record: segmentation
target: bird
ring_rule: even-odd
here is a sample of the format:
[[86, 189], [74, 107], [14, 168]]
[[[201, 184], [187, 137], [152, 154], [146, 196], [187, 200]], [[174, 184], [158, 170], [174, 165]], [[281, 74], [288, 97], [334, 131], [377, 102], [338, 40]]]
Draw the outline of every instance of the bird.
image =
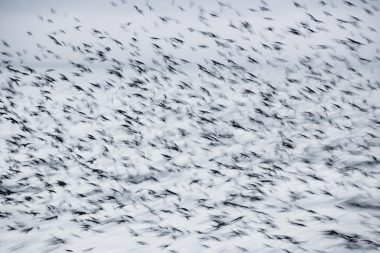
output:
[[294, 1], [277, 3], [263, 0], [241, 3], [230, 1], [156, 1], [135, 2], [114, 0], [107, 3], [100, 1], [81, 3], [82, 12], [72, 3], [44, 5], [40, 3], [24, 12], [12, 2], [5, 9], [4, 24], [13, 24], [13, 18], [18, 17], [17, 25], [2, 28], [0, 74], [0, 233], [6, 233], [1, 245], [2, 251], [17, 252], [35, 251], [48, 252], [158, 251], [257, 252], [275, 251], [294, 252], [343, 252], [350, 250], [376, 253], [380, 248], [378, 234], [374, 228], [378, 222], [378, 179], [379, 107], [376, 103], [380, 87], [378, 77], [379, 50], [377, 45], [379, 5], [376, 1]]

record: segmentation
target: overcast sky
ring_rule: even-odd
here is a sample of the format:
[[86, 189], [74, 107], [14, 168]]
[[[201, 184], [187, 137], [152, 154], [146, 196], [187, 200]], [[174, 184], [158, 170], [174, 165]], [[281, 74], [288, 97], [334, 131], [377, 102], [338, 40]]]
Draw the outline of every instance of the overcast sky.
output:
[[[79, 1], [37, 0], [33, 1], [19, 0], [6, 1], [2, 0], [0, 4], [0, 38], [12, 46], [11, 50], [0, 46], [0, 50], [9, 50], [14, 53], [19, 52], [21, 60], [31, 65], [44, 65], [61, 66], [67, 64], [68, 59], [82, 59], [83, 57], [72, 52], [69, 47], [58, 47], [47, 35], [54, 35], [57, 39], [73, 46], [88, 43], [102, 47], [111, 46], [115, 56], [124, 61], [132, 55], [135, 49], [127, 45], [131, 43], [139, 47], [140, 53], [139, 58], [149, 62], [153, 54], [150, 37], [159, 37], [167, 40], [172, 37], [182, 37], [186, 43], [186, 47], [178, 49], [166, 48], [180, 57], [200, 62], [204, 59], [218, 57], [217, 50], [213, 45], [211, 40], [197, 33], [189, 31], [189, 28], [205, 31], [211, 31], [224, 39], [232, 39], [244, 47], [261, 47], [265, 44], [272, 46], [276, 43], [282, 43], [282, 51], [258, 51], [262, 59], [281, 58], [294, 61], [307, 54], [317, 54], [322, 55], [333, 54], [349, 56], [352, 52], [342, 45], [337, 44], [336, 40], [352, 38], [361, 42], [368, 38], [373, 42], [360, 49], [360, 55], [365, 58], [378, 57], [379, 34], [372, 29], [380, 30], [378, 15], [379, 1], [352, 1], [355, 7], [345, 4], [341, 1], [325, 1], [325, 6], [318, 1], [299, 1], [300, 9], [291, 0], [277, 1], [175, 1], [170, 0], [156, 1], [125, 1], [115, 0]], [[104, 32], [105, 36], [115, 38], [126, 46], [121, 52], [110, 39], [98, 39], [92, 29]], [[316, 33], [305, 33], [301, 36], [296, 36], [288, 32], [292, 28], [303, 29], [301, 22], [308, 24]], [[361, 20], [354, 24], [344, 24], [339, 28], [337, 19], [352, 21], [356, 19]], [[35, 60], [32, 56], [45, 52], [45, 59], [41, 62]], [[250, 32], [241, 28], [241, 24], [247, 21], [252, 25]], [[331, 46], [326, 50], [316, 50], [314, 47], [321, 44]], [[207, 50], [193, 49], [201, 44], [209, 45]], [[231, 51], [232, 57], [239, 62], [239, 55]], [[316, 24], [308, 14], [323, 22]], [[170, 17], [168, 21], [163, 22], [159, 17]], [[49, 51], [58, 54], [60, 59], [45, 51]], [[230, 24], [238, 26], [240, 30], [232, 29]], [[369, 15], [364, 9], [370, 10], [373, 14]], [[198, 18], [204, 16], [204, 23]], [[139, 13], [135, 6], [144, 13]], [[33, 35], [28, 35], [28, 30]], [[74, 28], [80, 26], [79, 30]]]

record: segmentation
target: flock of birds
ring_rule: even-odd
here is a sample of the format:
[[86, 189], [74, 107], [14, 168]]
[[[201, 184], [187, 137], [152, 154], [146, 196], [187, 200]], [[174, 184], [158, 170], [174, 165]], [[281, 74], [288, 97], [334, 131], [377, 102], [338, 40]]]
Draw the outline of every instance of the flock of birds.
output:
[[35, 29], [23, 31], [26, 49], [3, 37], [0, 44], [0, 252], [319, 252], [380, 252], [380, 246], [380, 105], [380, 55], [378, 27], [375, 20], [379, 18], [379, 2], [370, 0], [302, 1], [252, 1], [242, 4], [237, 1], [163, 1], [113, 1], [94, 1], [105, 6], [111, 21], [112, 11], [125, 13], [121, 23], [110, 22], [107, 30], [95, 21], [91, 22], [51, 6], [37, 16], [39, 24]]

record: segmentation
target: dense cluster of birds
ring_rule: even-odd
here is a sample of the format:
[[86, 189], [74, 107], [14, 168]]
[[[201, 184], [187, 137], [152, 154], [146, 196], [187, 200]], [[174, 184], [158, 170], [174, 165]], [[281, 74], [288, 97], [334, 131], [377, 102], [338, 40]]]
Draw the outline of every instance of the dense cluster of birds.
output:
[[375, 20], [379, 18], [379, 2], [370, 0], [330, 1], [251, 1], [240, 6], [238, 1], [166, 1], [137, 2], [114, 0], [102, 3], [107, 10], [124, 13], [122, 22], [109, 24], [109, 29], [51, 6], [36, 16], [40, 26], [23, 32], [29, 48], [23, 48], [5, 37], [0, 43], [0, 252], [6, 252], [343, 252], [378, 252], [380, 248], [380, 104], [380, 40]]

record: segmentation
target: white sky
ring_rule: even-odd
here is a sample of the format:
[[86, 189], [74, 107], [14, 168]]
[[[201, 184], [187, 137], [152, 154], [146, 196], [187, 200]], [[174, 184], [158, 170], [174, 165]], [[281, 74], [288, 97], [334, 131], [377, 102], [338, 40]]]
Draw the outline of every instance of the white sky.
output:
[[[359, 54], [364, 58], [372, 59], [379, 54], [378, 46], [380, 41], [378, 33], [371, 31], [369, 27], [380, 30], [377, 8], [380, 6], [379, 1], [352, 1], [356, 7], [348, 6], [341, 1], [326, 1], [326, 6], [322, 6], [318, 1], [298, 1], [305, 8], [296, 8], [292, 1], [221, 1], [232, 8], [223, 7], [216, 1], [178, 1], [166, 0], [149, 2], [155, 11], [149, 11], [146, 1], [80, 1], [36, 0], [32, 1], [20, 0], [0, 1], [0, 37], [12, 46], [11, 50], [0, 44], [0, 50], [11, 52], [14, 56], [17, 50], [22, 55], [17, 59], [32, 66], [44, 65], [55, 66], [65, 66], [70, 59], [79, 61], [83, 60], [84, 55], [72, 52], [71, 47], [58, 47], [48, 38], [48, 34], [54, 35], [57, 39], [65, 43], [77, 46], [84, 42], [91, 44], [100, 49], [108, 46], [112, 48], [113, 56], [124, 63], [133, 58], [149, 63], [154, 56], [150, 36], [159, 37], [167, 40], [172, 36], [181, 37], [185, 42], [183, 47], [175, 49], [164, 41], [157, 42], [165, 51], [193, 62], [201, 63], [206, 59], [218, 59], [219, 56], [214, 41], [188, 29], [192, 28], [204, 31], [210, 31], [225, 39], [232, 39], [239, 45], [247, 49], [251, 47], [258, 49], [257, 53], [252, 51], [239, 54], [235, 48], [222, 50], [237, 63], [246, 64], [246, 56], [250, 55], [261, 62], [278, 58], [297, 62], [299, 57], [318, 53], [324, 59], [330, 54], [350, 57], [351, 51], [344, 46], [336, 43], [337, 39], [351, 38], [361, 42], [365, 41], [363, 35], [374, 42], [360, 48]], [[125, 46], [125, 50], [118, 50], [118, 46], [109, 39], [99, 39], [94, 37], [92, 29], [106, 31], [112, 37], [122, 42]], [[344, 30], [337, 26], [337, 19], [353, 20], [352, 16], [359, 18], [358, 27], [348, 24], [344, 25]], [[252, 25], [252, 32], [233, 29], [228, 25], [232, 23], [237, 26], [246, 21]], [[277, 42], [283, 43], [281, 52], [265, 49], [262, 44], [272, 46]], [[325, 30], [312, 34], [301, 28], [300, 21], [305, 23], [315, 30], [321, 28]], [[205, 10], [208, 26], [199, 21], [200, 7]], [[305, 36], [296, 36], [289, 33], [290, 27], [305, 31]], [[330, 45], [332, 49], [316, 50], [311, 48], [319, 44]], [[311, 14], [325, 23], [318, 24], [311, 20], [305, 13]], [[135, 49], [127, 44], [132, 43], [139, 48], [140, 56], [134, 57]], [[169, 17], [175, 20], [164, 24], [159, 17]], [[207, 49], [192, 50], [201, 44], [209, 45]], [[34, 55], [45, 57], [42, 62], [35, 61]], [[143, 11], [144, 15], [139, 14], [134, 7], [135, 5]], [[373, 11], [374, 15], [369, 16], [363, 8]], [[56, 59], [48, 50], [58, 55], [63, 59]], [[261, 7], [267, 7], [271, 11], [260, 11]], [[121, 24], [132, 23], [123, 30]], [[26, 31], [31, 31], [34, 36], [28, 36]], [[210, 13], [219, 14], [215, 19]], [[80, 32], [73, 28], [80, 25]], [[266, 29], [273, 26], [273, 32]], [[135, 43], [131, 38], [135, 38], [139, 41]], [[326, 12], [333, 14], [327, 17]], [[377, 65], [378, 60], [372, 64]], [[258, 10], [254, 12], [249, 9]]]

